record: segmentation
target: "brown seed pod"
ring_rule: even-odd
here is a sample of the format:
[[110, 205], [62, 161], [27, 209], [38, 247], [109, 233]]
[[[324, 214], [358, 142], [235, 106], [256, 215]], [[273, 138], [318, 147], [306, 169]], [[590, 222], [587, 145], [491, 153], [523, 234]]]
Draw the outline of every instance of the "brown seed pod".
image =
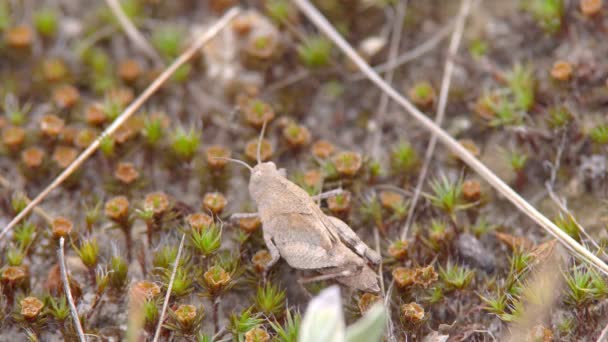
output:
[[203, 277], [208, 289], [212, 294], [216, 294], [222, 290], [228, 285], [229, 285], [231, 281], [231, 277], [229, 273], [225, 271], [222, 267], [218, 266], [211, 266], [203, 275]]
[[80, 94], [77, 88], [68, 84], [67, 84], [56, 87], [53, 92], [53, 97], [54, 101], [58, 107], [63, 108], [71, 108], [78, 102], [80, 98]]
[[133, 163], [127, 162], [119, 162], [114, 171], [114, 177], [119, 181], [126, 185], [130, 184], [139, 178], [139, 173], [134, 166]]
[[106, 122], [108, 118], [104, 111], [103, 105], [99, 103], [94, 103], [87, 106], [85, 110], [85, 118], [88, 124], [96, 126], [100, 126]]
[[28, 168], [32, 169], [37, 168], [41, 166], [44, 158], [44, 151], [40, 148], [36, 146], [32, 146], [24, 150], [21, 154], [21, 159], [24, 165]]
[[573, 68], [571, 64], [569, 62], [560, 60], [555, 62], [551, 70], [551, 75], [555, 80], [562, 81], [568, 81], [571, 77], [573, 72]]
[[180, 304], [174, 313], [176, 319], [182, 327], [187, 327], [191, 326], [194, 322], [197, 316], [197, 309], [194, 305], [186, 304]]
[[212, 193], [208, 193], [204, 195], [203, 202], [203, 209], [206, 209], [217, 215], [221, 213], [227, 204], [227, 201], [224, 195], [218, 192], [214, 192]]
[[383, 302], [382, 301], [382, 300], [379, 296], [369, 293], [364, 293], [359, 299], [357, 304], [361, 315], [365, 314], [374, 304]]
[[134, 94], [132, 89], [127, 87], [117, 87], [109, 90], [106, 94], [107, 100], [117, 104], [123, 107], [125, 107], [134, 100]]
[[128, 199], [124, 196], [117, 196], [112, 198], [106, 202], [104, 212], [107, 217], [114, 221], [120, 222], [124, 222], [128, 219], [129, 211], [129, 203]]
[[168, 211], [170, 205], [168, 196], [162, 191], [153, 192], [146, 195], [144, 202], [144, 208], [147, 210], [152, 210], [153, 214], [158, 217]]
[[277, 38], [274, 34], [268, 33], [262, 34], [253, 34], [249, 36], [246, 43], [243, 51], [245, 56], [251, 59], [256, 60], [263, 60], [261, 61], [272, 59], [277, 53], [279, 47], [279, 43]]
[[349, 191], [343, 191], [342, 193], [338, 194], [327, 199], [328, 208], [334, 215], [341, 216], [346, 215], [350, 211], [351, 205], [351, 200], [352, 196]]
[[603, 1], [601, 0], [580, 0], [579, 4], [581, 12], [586, 16], [593, 16], [601, 12], [602, 7], [603, 5]]
[[138, 61], [133, 59], [128, 59], [121, 62], [118, 69], [118, 73], [120, 78], [127, 82], [133, 82], [142, 74], [142, 69]]
[[257, 272], [262, 273], [266, 271], [272, 259], [272, 257], [269, 252], [268, 250], [264, 249], [258, 251], [253, 255], [251, 260], [253, 265]]
[[28, 320], [34, 320], [39, 316], [42, 311], [44, 304], [42, 301], [35, 297], [29, 296], [31, 297], [26, 297], [20, 300], [21, 311], [20, 312], [23, 317]]
[[61, 141], [66, 144], [73, 144], [75, 141], [80, 131], [80, 129], [72, 125], [68, 125], [63, 128], [61, 136]]
[[303, 176], [303, 181], [306, 186], [313, 189], [320, 189], [323, 181], [323, 175], [321, 171], [319, 170], [310, 170], [306, 172], [305, 172]]
[[283, 130], [283, 136], [286, 140], [289, 145], [293, 148], [298, 148], [307, 145], [310, 141], [311, 134], [309, 130], [305, 127], [301, 125], [294, 123], [289, 123]]
[[24, 266], [7, 266], [2, 272], [2, 283], [6, 286], [13, 287], [20, 284], [25, 280], [26, 280], [27, 274], [26, 270]]
[[[273, 149], [271, 143], [266, 139], [262, 139], [261, 144], [260, 156], [262, 162], [268, 161], [272, 157]], [[253, 161], [257, 161], [257, 157], [258, 139], [253, 139], [248, 142], [245, 148], [245, 155]]]
[[20, 148], [23, 143], [24, 143], [26, 134], [24, 129], [20, 127], [16, 126], [8, 126], [3, 129], [2, 134], [2, 141], [5, 146], [12, 150], [16, 150]]
[[321, 159], [326, 159], [330, 157], [335, 151], [335, 147], [333, 144], [326, 140], [318, 140], [312, 145], [312, 149], [311, 150], [313, 155]]
[[424, 81], [416, 84], [411, 88], [409, 89], [408, 94], [409, 97], [413, 103], [420, 107], [426, 108], [431, 107], [434, 103], [436, 99], [436, 91], [428, 81]]
[[261, 227], [262, 223], [259, 217], [247, 217], [245, 218], [240, 218], [238, 221], [239, 228], [246, 232], [247, 233], [251, 234], [258, 230]]
[[392, 271], [392, 275], [396, 285], [400, 288], [405, 288], [414, 284], [415, 282], [416, 272], [414, 269], [402, 267], [397, 267]]
[[188, 216], [187, 221], [191, 228], [195, 229], [199, 231], [200, 231], [209, 227], [214, 223], [213, 217], [204, 213], [195, 213]]
[[42, 117], [40, 123], [40, 128], [43, 134], [51, 138], [56, 138], [62, 131], [65, 125], [64, 120], [53, 114], [47, 114]]
[[93, 130], [94, 129], [84, 128], [86, 129], [79, 130], [74, 140], [74, 145], [79, 148], [84, 149], [88, 147], [97, 137], [97, 131]]
[[270, 336], [266, 330], [260, 327], [256, 327], [254, 328], [249, 330], [245, 335], [245, 342], [267, 342], [270, 340]]
[[210, 168], [215, 169], [223, 169], [228, 161], [224, 159], [219, 158], [231, 158], [231, 150], [225, 147], [218, 145], [214, 145], [209, 147], [206, 151], [206, 159], [208, 164]]
[[20, 25], [8, 29], [5, 34], [5, 38], [7, 45], [13, 48], [18, 49], [26, 49], [30, 48], [33, 40], [33, 33], [32, 29], [28, 26], [24, 25]]
[[152, 299], [156, 297], [160, 294], [160, 287], [155, 283], [149, 281], [143, 280], [144, 281], [139, 281], [132, 285], [130, 293], [132, 298], [136, 300], [143, 301]]
[[425, 309], [417, 303], [413, 302], [408, 304], [403, 304], [400, 308], [401, 313], [403, 319], [407, 322], [416, 324], [421, 322], [425, 317]]
[[360, 169], [362, 165], [362, 155], [356, 152], [348, 152], [342, 152], [333, 157], [333, 161], [335, 165], [336, 169], [341, 176], [351, 177], [357, 174]]
[[43, 77], [44, 77], [46, 81], [51, 82], [58, 82], [64, 80], [67, 76], [68, 72], [67, 68], [65, 64], [61, 59], [53, 58], [48, 58], [43, 61], [42, 68]]
[[389, 245], [388, 250], [388, 254], [392, 257], [398, 260], [403, 260], [407, 257], [408, 253], [408, 244], [409, 244], [407, 240], [395, 240]]
[[62, 237], [67, 237], [71, 232], [73, 228], [73, 222], [70, 220], [64, 217], [58, 217], [53, 220], [52, 225], [52, 233], [54, 238], [58, 239]]
[[463, 182], [462, 187], [462, 192], [463, 196], [466, 200], [470, 202], [474, 202], [479, 200], [481, 196], [481, 185], [479, 181], [475, 180], [467, 180]]
[[404, 199], [403, 195], [397, 192], [385, 190], [379, 193], [379, 199], [381, 204], [385, 209], [392, 210], [399, 207], [404, 205]]
[[250, 99], [245, 102], [243, 109], [242, 108], [245, 118], [246, 122], [250, 125], [258, 129], [262, 127], [265, 122], [269, 123], [274, 119], [275, 113], [272, 107], [267, 103], [261, 100], [257, 99]]
[[63, 169], [69, 166], [76, 158], [78, 153], [76, 149], [68, 146], [60, 145], [55, 148], [53, 154], [52, 159], [59, 167]]

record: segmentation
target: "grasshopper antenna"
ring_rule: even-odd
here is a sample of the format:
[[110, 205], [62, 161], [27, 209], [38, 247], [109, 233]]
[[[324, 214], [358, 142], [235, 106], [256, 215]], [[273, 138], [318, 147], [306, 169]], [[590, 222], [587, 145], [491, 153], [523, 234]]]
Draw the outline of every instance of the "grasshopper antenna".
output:
[[262, 142], [264, 135], [267, 123], [267, 121], [264, 121], [260, 134], [257, 147], [257, 161], [258, 165], [261, 164], [261, 148]]
[[250, 172], [253, 172], [253, 169], [246, 163], [240, 160], [231, 158], [223, 157], [213, 157], [213, 159], [225, 160], [227, 161], [236, 163], [246, 167]]

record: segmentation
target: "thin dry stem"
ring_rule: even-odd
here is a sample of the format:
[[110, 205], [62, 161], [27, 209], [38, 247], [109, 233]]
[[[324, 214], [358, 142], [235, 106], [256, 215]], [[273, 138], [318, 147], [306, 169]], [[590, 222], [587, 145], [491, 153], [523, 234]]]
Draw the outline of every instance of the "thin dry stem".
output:
[[[426, 150], [423, 165], [419, 174], [413, 198], [412, 198], [406, 221], [402, 229], [400, 238], [405, 240], [410, 227], [413, 221], [414, 214], [431, 161], [433, 157], [437, 140], [437, 135], [432, 134]], [[445, 64], [435, 121], [436, 127], [441, 127], [444, 119], [454, 65], [452, 59], [448, 57]], [[470, 11], [472, 0], [463, 0], [458, 17], [456, 27], [452, 35], [447, 55], [451, 56], [457, 53], [463, 33], [466, 19]]]
[[80, 321], [76, 307], [74, 302], [69, 284], [68, 276], [65, 262], [64, 245], [64, 239], [62, 236], [59, 241], [59, 246], [58, 253], [59, 263], [62, 281], [65, 295], [69, 305], [70, 311], [73, 321], [75, 327], [80, 341], [82, 342], [86, 342], [86, 338]]
[[[52, 216], [48, 214], [45, 210], [38, 206], [33, 209], [34, 212], [40, 216], [50, 225], [52, 224], [53, 220]], [[17, 189], [14, 189], [11, 185], [11, 184], [4, 176], [0, 175], [0, 185], [6, 188], [7, 189], [15, 191]], [[24, 197], [28, 205], [31, 201], [24, 193]]]
[[[384, 91], [381, 95], [377, 111], [375, 121], [376, 121], [374, 134], [372, 136], [372, 143], [371, 154], [375, 156], [380, 156], [380, 148], [382, 137], [382, 129], [384, 124], [385, 118], [390, 102], [388, 97]], [[399, 47], [401, 40], [404, 19], [406, 8], [406, 3], [399, 2], [397, 5], [394, 21], [393, 32], [391, 39], [388, 56], [389, 63], [394, 60], [395, 60], [399, 51]], [[392, 84], [394, 76], [394, 69], [391, 69], [386, 73], [385, 80], [387, 84]]]
[[160, 336], [162, 325], [169, 301], [173, 284], [176, 274], [177, 270], [180, 260], [183, 248], [185, 238], [185, 234], [183, 234], [180, 243], [176, 257], [174, 263], [171, 276], [169, 283], [167, 287], [167, 291], [165, 296], [162, 309], [160, 314], [159, 319], [154, 336], [153, 342], [157, 342]]
[[155, 61], [159, 66], [164, 64], [161, 58], [157, 52], [152, 47], [148, 42], [143, 35], [135, 26], [132, 22], [126, 15], [122, 9], [118, 0], [106, 0], [106, 2], [124, 30], [128, 37], [134, 44], [137, 48], [147, 55], [147, 56]]
[[143, 93], [128, 106], [106, 129], [98, 138], [93, 141], [89, 147], [85, 150], [58, 176], [22, 211], [0, 232], [0, 240], [22, 219], [45, 198], [48, 194], [62, 183], [73, 173], [95, 152], [104, 138], [112, 134], [142, 106], [144, 102], [150, 98], [172, 75], [175, 71], [185, 63], [207, 42], [211, 39], [233, 19], [241, 10], [235, 7], [228, 11], [207, 31], [200, 37], [185, 51], [145, 89]]
[[431, 133], [437, 135], [439, 141], [445, 145], [458, 157], [519, 209], [558, 240], [578, 257], [592, 264], [604, 273], [608, 275], [608, 265], [603, 261], [564, 232], [529, 203], [497, 176], [472, 154], [445, 131], [439, 127], [421, 111], [389, 85], [385, 83], [382, 79], [357, 53], [350, 45], [308, 0], [294, 0], [294, 2], [307, 17], [322, 31], [366, 74], [368, 78], [398, 103], [426, 129]]

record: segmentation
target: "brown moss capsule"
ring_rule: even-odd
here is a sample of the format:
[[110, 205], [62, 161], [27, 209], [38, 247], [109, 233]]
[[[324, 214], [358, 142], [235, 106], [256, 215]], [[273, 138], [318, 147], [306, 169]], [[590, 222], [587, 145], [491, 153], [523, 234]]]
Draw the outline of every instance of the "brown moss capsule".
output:
[[253, 27], [253, 23], [252, 16], [248, 14], [241, 14], [234, 18], [231, 25], [232, 30], [238, 35], [242, 37], [250, 33]]
[[247, 332], [245, 335], [245, 342], [268, 342], [270, 339], [270, 335], [263, 328], [259, 327], [255, 327]]
[[334, 215], [341, 216], [347, 214], [351, 207], [351, 193], [348, 191], [343, 191], [342, 193], [338, 194], [327, 199], [328, 208]]
[[26, 297], [20, 300], [21, 311], [20, 312], [25, 319], [32, 320], [38, 317], [44, 307], [44, 303], [36, 297], [29, 296], [31, 297]]
[[400, 193], [392, 191], [381, 191], [379, 195], [379, 199], [381, 204], [385, 209], [392, 210], [404, 205], [404, 197]]
[[408, 254], [408, 241], [406, 240], [396, 240], [392, 242], [388, 248], [388, 254], [392, 257], [398, 260], [402, 260], [406, 258]]
[[231, 150], [225, 147], [218, 145], [214, 145], [209, 147], [206, 151], [206, 159], [209, 166], [214, 169], [220, 169], [224, 168], [228, 161], [224, 159], [219, 158], [231, 158]]
[[412, 102], [418, 106], [425, 108], [431, 107], [435, 101], [436, 97], [436, 93], [435, 90], [429, 82], [424, 81], [416, 84], [411, 88], [409, 89], [408, 94]]
[[257, 272], [261, 273], [267, 270], [269, 264], [272, 259], [272, 257], [269, 252], [268, 250], [264, 249], [258, 251], [253, 255], [251, 260], [254, 267]]
[[205, 194], [203, 201], [203, 209], [206, 209], [217, 215], [221, 213], [227, 204], [227, 201], [224, 195], [218, 192], [209, 193]]
[[80, 129], [76, 127], [71, 125], [68, 125], [63, 128], [61, 135], [61, 141], [66, 144], [73, 144], [75, 141], [80, 131]]
[[33, 32], [31, 28], [25, 25], [20, 25], [8, 29], [5, 34], [5, 37], [7, 45], [13, 48], [20, 49], [25, 49], [30, 48], [33, 40]]
[[95, 130], [86, 128], [85, 129], [79, 130], [74, 140], [74, 145], [79, 148], [84, 149], [88, 147], [97, 137], [97, 133]]
[[129, 211], [129, 203], [128, 199], [124, 196], [116, 196], [106, 202], [104, 211], [106, 216], [111, 219], [118, 222], [124, 222], [128, 219]]
[[213, 224], [214, 224], [214, 222], [213, 217], [204, 213], [196, 213], [189, 215], [187, 219], [188, 224], [194, 229], [200, 231], [207, 228]]
[[597, 14], [601, 11], [603, 5], [603, 1], [601, 0], [580, 0], [579, 4], [581, 12], [586, 16], [593, 16]]
[[122, 107], [126, 107], [134, 98], [134, 94], [132, 89], [127, 87], [117, 87], [111, 89], [106, 93], [106, 97], [110, 102], [115, 103]]
[[415, 282], [416, 272], [414, 269], [402, 267], [397, 267], [392, 271], [392, 275], [396, 285], [400, 288], [405, 288], [414, 284]]
[[247, 233], [251, 234], [258, 230], [261, 227], [262, 223], [259, 217], [246, 217], [244, 218], [240, 218], [238, 221], [239, 228], [246, 232]]
[[[64, 293], [63, 281], [62, 280], [60, 268], [58, 264], [54, 264], [50, 269], [48, 273], [44, 284], [44, 288], [52, 295], [58, 297], [63, 295]], [[82, 295], [82, 289], [78, 282], [72, 277], [68, 274], [68, 283], [73, 297], [76, 302]]]
[[275, 55], [278, 50], [278, 41], [276, 36], [268, 33], [260, 34], [251, 35], [247, 40], [244, 50], [244, 55], [254, 60], [269, 60]]
[[17, 285], [23, 282], [27, 275], [26, 269], [22, 266], [7, 266], [2, 272], [2, 283], [10, 287]]
[[417, 303], [413, 302], [408, 304], [403, 304], [400, 308], [401, 313], [403, 318], [406, 322], [413, 323], [420, 323], [424, 319], [425, 315], [425, 309]]
[[566, 81], [570, 79], [572, 75], [573, 69], [572, 65], [569, 62], [565, 61], [556, 61], [553, 65], [553, 66], [551, 70], [551, 75], [555, 80], [562, 81]]
[[25, 131], [23, 128], [16, 126], [8, 126], [3, 129], [2, 134], [2, 141], [5, 146], [12, 150], [18, 150], [25, 141]]
[[495, 109], [495, 105], [498, 101], [498, 97], [496, 95], [488, 94], [478, 98], [473, 108], [475, 112], [480, 118], [484, 120], [489, 121], [495, 118], [496, 114]]
[[65, 64], [62, 60], [53, 58], [43, 60], [42, 69], [43, 77], [49, 82], [58, 82], [64, 80], [66, 77], [68, 72], [67, 68]]
[[360, 169], [362, 165], [362, 158], [361, 154], [354, 152], [341, 152], [332, 159], [339, 174], [343, 176], [351, 177], [357, 174]]
[[76, 158], [78, 153], [76, 149], [72, 147], [60, 145], [56, 147], [53, 153], [52, 159], [59, 167], [63, 169], [69, 166]]
[[146, 195], [144, 202], [144, 208], [147, 210], [151, 210], [156, 217], [163, 214], [168, 210], [170, 205], [168, 196], [162, 191], [153, 192]]
[[273, 120], [275, 116], [275, 113], [272, 107], [267, 103], [261, 100], [257, 99], [251, 99], [246, 101], [243, 110], [246, 122], [250, 125], [256, 128], [261, 128], [265, 122], [269, 122]]
[[122, 79], [126, 82], [133, 82], [141, 75], [142, 71], [141, 67], [137, 60], [132, 59], [128, 59], [121, 62], [118, 69], [118, 73], [121, 79]]
[[73, 228], [73, 222], [70, 220], [64, 217], [58, 217], [53, 220], [52, 225], [52, 233], [54, 238], [67, 237], [71, 232]]
[[180, 304], [176, 310], [174, 311], [175, 317], [179, 324], [183, 327], [191, 327], [194, 322], [197, 316], [197, 309], [194, 305], [186, 304]]
[[112, 136], [117, 144], [124, 144], [124, 143], [137, 135], [137, 131], [128, 125], [126, 124], [117, 129], [115, 133]]
[[378, 296], [371, 293], [364, 293], [359, 299], [357, 304], [360, 311], [361, 315], [365, 314], [373, 305], [377, 303], [381, 303], [381, 298]]
[[[262, 139], [261, 143], [261, 147], [260, 156], [262, 162], [268, 161], [272, 157], [273, 149], [271, 143], [266, 139]], [[257, 161], [257, 153], [258, 139], [253, 139], [246, 144], [245, 151], [245, 155], [253, 161]]]
[[130, 184], [139, 178], [139, 173], [131, 162], [119, 162], [114, 172], [114, 177], [119, 181], [125, 184]]
[[54, 138], [58, 136], [62, 131], [65, 125], [64, 120], [53, 114], [48, 114], [43, 116], [40, 122], [40, 128], [43, 134], [49, 137]]
[[335, 147], [333, 144], [326, 140], [318, 140], [312, 145], [312, 149], [311, 150], [313, 155], [321, 159], [326, 159], [332, 155], [335, 151]]
[[152, 282], [143, 280], [144, 281], [139, 281], [134, 284], [131, 288], [131, 297], [137, 300], [143, 301], [152, 299], [156, 297], [160, 294], [160, 287], [156, 284]]
[[283, 130], [283, 136], [291, 147], [296, 148], [306, 145], [310, 142], [310, 136], [311, 138], [310, 132], [307, 128], [301, 125], [294, 123], [289, 123]]
[[231, 281], [231, 277], [229, 273], [225, 271], [222, 267], [218, 266], [212, 266], [204, 273], [203, 277], [208, 288], [211, 293], [216, 293], [220, 291], [228, 285]]
[[479, 181], [475, 180], [467, 180], [462, 183], [462, 192], [463, 196], [466, 200], [470, 202], [474, 202], [479, 200], [481, 196], [481, 185]]
[[94, 103], [87, 106], [85, 110], [85, 119], [87, 123], [91, 125], [98, 126], [103, 124], [107, 121], [108, 117], [106, 115], [104, 111], [103, 105], [99, 103]]
[[313, 189], [320, 189], [323, 179], [323, 174], [318, 170], [312, 170], [305, 172], [303, 176], [303, 181], [306, 186]]
[[434, 269], [433, 265], [429, 265], [425, 267], [420, 267], [415, 269], [415, 279], [417, 285], [424, 287], [422, 288], [427, 288], [438, 279], [438, 275]]
[[42, 163], [44, 156], [44, 151], [38, 147], [34, 146], [28, 148], [23, 151], [21, 155], [21, 159], [24, 165], [28, 168], [34, 169], [40, 167]]
[[71, 108], [78, 102], [80, 98], [80, 94], [77, 88], [71, 85], [67, 84], [66, 85], [62, 85], [55, 88], [53, 92], [53, 99], [57, 106], [63, 108]]

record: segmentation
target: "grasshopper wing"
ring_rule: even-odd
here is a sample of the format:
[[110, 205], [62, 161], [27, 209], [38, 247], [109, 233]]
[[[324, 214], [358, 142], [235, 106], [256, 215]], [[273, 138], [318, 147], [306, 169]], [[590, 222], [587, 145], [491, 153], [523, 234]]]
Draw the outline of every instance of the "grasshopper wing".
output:
[[330, 222], [329, 224], [333, 225], [338, 235], [343, 242], [357, 254], [370, 262], [375, 265], [378, 265], [380, 263], [381, 259], [380, 255], [375, 251], [367, 246], [347, 224], [338, 218], [331, 216], [325, 216]]
[[269, 234], [280, 254], [287, 262], [291, 267], [302, 269], [317, 269], [335, 267], [340, 266], [349, 261], [348, 255], [343, 254], [343, 249], [337, 249], [335, 243], [323, 225], [310, 214], [290, 213], [276, 216], [265, 225], [265, 233]]

